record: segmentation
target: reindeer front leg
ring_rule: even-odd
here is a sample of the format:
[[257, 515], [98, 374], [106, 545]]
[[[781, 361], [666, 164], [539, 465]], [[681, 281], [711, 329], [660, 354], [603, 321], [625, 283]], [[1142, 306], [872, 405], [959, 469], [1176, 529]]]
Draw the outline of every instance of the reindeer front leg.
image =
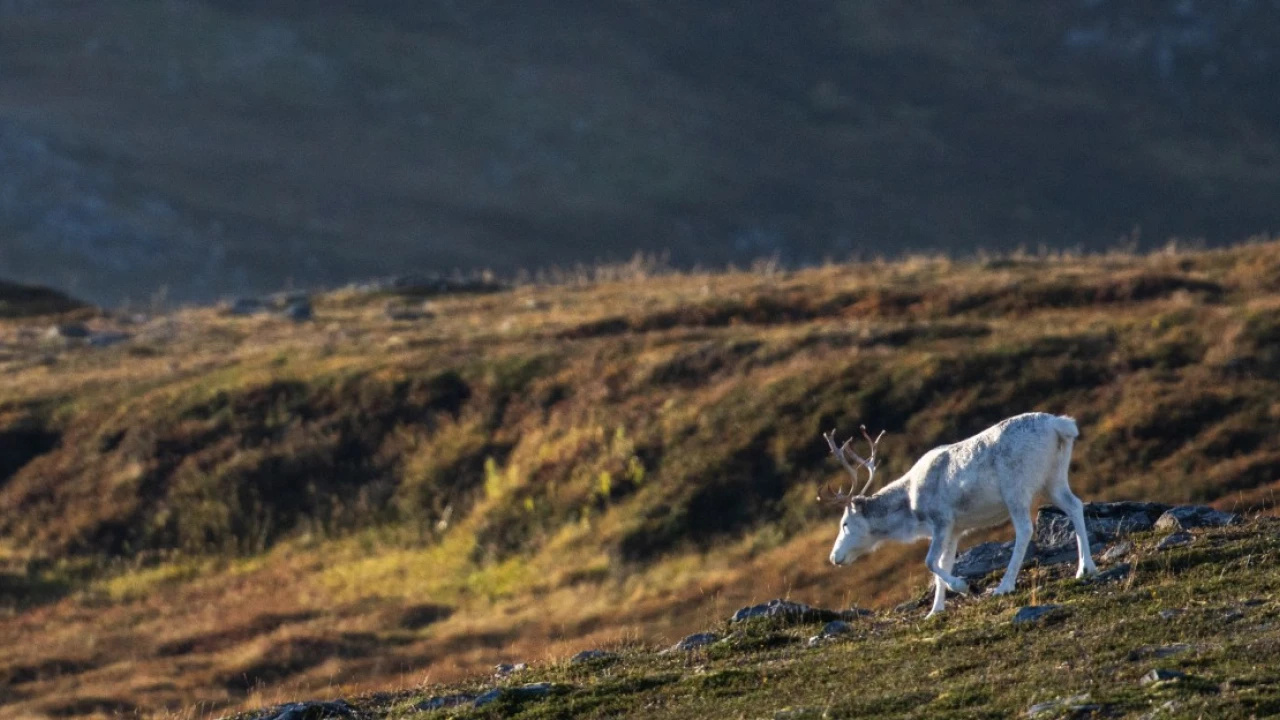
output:
[[951, 574], [941, 561], [947, 548], [952, 542], [952, 528], [950, 524], [943, 525], [939, 524], [933, 527], [930, 545], [926, 558], [926, 564], [928, 568], [946, 587], [954, 592], [964, 594], [968, 593], [968, 583], [964, 580]]
[[1015, 539], [1011, 559], [1006, 571], [998, 587], [994, 590], [993, 595], [1002, 595], [1012, 593], [1016, 585], [1017, 576], [1021, 568], [1033, 534], [1033, 530], [1030, 519], [1029, 509], [1020, 509], [1011, 513], [1011, 517], [1015, 530]]
[[[926, 619], [944, 611], [947, 587], [941, 577], [935, 575], [935, 594], [932, 607]], [[954, 533], [950, 533], [942, 554], [941, 563], [944, 570], [952, 572], [959, 537]]]

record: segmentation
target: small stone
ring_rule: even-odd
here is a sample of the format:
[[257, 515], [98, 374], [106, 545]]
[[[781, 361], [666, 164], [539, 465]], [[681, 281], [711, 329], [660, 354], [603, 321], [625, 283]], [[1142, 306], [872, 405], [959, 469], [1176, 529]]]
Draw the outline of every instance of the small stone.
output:
[[697, 634], [689, 635], [667, 650], [663, 652], [666, 653], [688, 651], [712, 644], [718, 640], [719, 636], [714, 633], [699, 633]]
[[617, 654], [597, 649], [583, 651], [576, 654], [569, 660], [573, 664], [580, 664], [595, 661], [612, 660], [617, 658]]
[[1133, 544], [1129, 541], [1123, 541], [1110, 547], [1101, 555], [1100, 560], [1105, 563], [1110, 563], [1118, 561], [1128, 555], [1133, 549]]
[[91, 335], [88, 339], [88, 345], [95, 347], [108, 347], [128, 341], [132, 336], [119, 332], [103, 332]]
[[1065, 610], [1062, 605], [1051, 604], [1038, 606], [1026, 606], [1018, 609], [1012, 621], [1014, 625], [1033, 624], [1059, 617], [1065, 614]]
[[548, 682], [540, 682], [532, 683], [512, 688], [496, 688], [476, 697], [473, 703], [475, 707], [481, 707], [497, 700], [505, 695], [520, 700], [534, 699], [544, 697], [549, 694], [554, 686]]
[[1161, 619], [1168, 621], [1172, 620], [1184, 614], [1186, 611], [1182, 609], [1165, 609], [1158, 612], [1158, 614]]
[[1241, 604], [1244, 607], [1255, 607], [1263, 605], [1267, 602], [1263, 599], [1259, 598], [1251, 598], [1243, 601]]
[[1190, 544], [1195, 540], [1194, 536], [1187, 532], [1175, 532], [1161, 540], [1156, 547], [1157, 550], [1164, 550], [1184, 546]]
[[814, 608], [805, 604], [783, 599], [775, 599], [763, 604], [741, 608], [731, 618], [731, 622], [740, 622], [759, 617], [782, 618], [798, 622], [813, 622], [833, 620], [839, 618], [842, 614], [834, 611]]
[[1165, 646], [1144, 646], [1130, 652], [1128, 658], [1131, 661], [1136, 661], [1144, 659], [1162, 659], [1173, 655], [1192, 650], [1193, 646], [1186, 644], [1181, 643]]
[[332, 702], [311, 702], [293, 703], [274, 709], [263, 715], [257, 716], [262, 720], [328, 720], [332, 718], [352, 718], [356, 716], [352, 707], [343, 701]]
[[267, 308], [266, 304], [260, 299], [251, 297], [236, 298], [224, 306], [224, 312], [230, 315], [239, 316], [246, 316], [258, 314], [264, 312]]
[[1155, 669], [1142, 677], [1140, 681], [1141, 685], [1146, 686], [1155, 684], [1176, 682], [1186, 678], [1186, 674], [1178, 671], [1163, 669]]
[[1128, 563], [1122, 563], [1097, 574], [1087, 580], [1093, 584], [1104, 584], [1124, 579], [1129, 575], [1132, 566]]
[[60, 339], [65, 340], [75, 340], [84, 339], [90, 336], [90, 331], [85, 325], [77, 323], [68, 323], [51, 326], [45, 333], [46, 338], [54, 340]]
[[847, 622], [840, 620], [835, 620], [827, 623], [823, 628], [821, 635], [829, 637], [834, 637], [840, 635], [846, 634], [852, 631], [852, 627]]
[[312, 320], [314, 316], [312, 305], [309, 301], [304, 300], [299, 302], [295, 302], [286, 307], [283, 314], [287, 318], [295, 322], [306, 322]]
[[1227, 512], [1219, 511], [1207, 506], [1180, 506], [1171, 508], [1160, 516], [1155, 524], [1156, 529], [1168, 531], [1178, 530], [1183, 531], [1199, 528], [1210, 527], [1221, 527], [1236, 523], [1239, 519], [1236, 514]]
[[1037, 717], [1051, 713], [1057, 714], [1065, 711], [1074, 716], [1091, 713], [1101, 709], [1101, 706], [1088, 704], [1090, 697], [1088, 693], [1064, 698], [1058, 698], [1033, 705], [1027, 710], [1027, 717]]
[[423, 701], [414, 706], [414, 709], [421, 711], [428, 711], [456, 707], [474, 702], [477, 698], [473, 695], [465, 694], [456, 694], [454, 695], [433, 697]]

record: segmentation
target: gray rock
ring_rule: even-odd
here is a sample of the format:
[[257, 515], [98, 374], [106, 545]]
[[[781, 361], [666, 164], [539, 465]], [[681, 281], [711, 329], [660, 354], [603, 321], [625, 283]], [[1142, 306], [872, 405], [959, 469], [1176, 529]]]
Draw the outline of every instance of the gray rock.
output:
[[1012, 557], [1013, 542], [996, 542], [992, 541], [979, 544], [960, 553], [956, 560], [954, 567], [954, 574], [964, 578], [980, 578], [1000, 569], [1006, 568]]
[[314, 319], [314, 313], [311, 303], [306, 300], [293, 303], [286, 307], [282, 314], [287, 318], [295, 322], [306, 322]]
[[574, 664], [580, 664], [595, 661], [613, 660], [619, 657], [614, 653], [596, 649], [582, 651], [571, 657], [570, 662]]
[[[1084, 507], [1085, 522], [1091, 541], [1105, 542], [1131, 533], [1147, 531], [1153, 528], [1157, 519], [1172, 507], [1168, 504], [1124, 501], [1108, 503], [1086, 503]], [[1074, 528], [1065, 513], [1055, 507], [1045, 506], [1040, 508], [1037, 518], [1034, 538], [1037, 544], [1045, 548], [1068, 542], [1074, 542]]]
[[457, 707], [474, 702], [477, 696], [466, 694], [457, 694], [453, 695], [432, 697], [415, 705], [414, 709], [421, 711], [429, 711]]
[[1095, 584], [1104, 584], [1121, 580], [1127, 577], [1133, 567], [1128, 563], [1122, 563], [1099, 573], [1086, 581]]
[[1126, 540], [1118, 543], [1110, 547], [1101, 555], [1100, 559], [1102, 562], [1109, 563], [1115, 562], [1125, 557], [1133, 550], [1133, 546], [1132, 542]]
[[1162, 659], [1167, 657], [1194, 649], [1191, 645], [1182, 643], [1164, 646], [1144, 646], [1136, 649], [1130, 652], [1128, 658], [1131, 662], [1146, 659]]
[[1156, 550], [1164, 550], [1174, 548], [1190, 544], [1195, 540], [1194, 536], [1187, 532], [1176, 532], [1162, 539], [1156, 546]]
[[435, 317], [433, 313], [410, 307], [389, 305], [385, 308], [384, 313], [387, 318], [393, 321], [402, 322], [410, 322], [428, 319]]
[[267, 306], [261, 299], [252, 297], [237, 298], [224, 305], [224, 313], [236, 316], [247, 316], [262, 313], [267, 310]]
[[1036, 624], [1065, 616], [1066, 612], [1064, 606], [1053, 604], [1037, 606], [1025, 606], [1018, 609], [1012, 621], [1014, 625]]
[[758, 617], [783, 618], [796, 622], [825, 622], [840, 619], [848, 619], [872, 614], [868, 611], [856, 608], [842, 612], [810, 607], [806, 604], [780, 599], [775, 599], [763, 604], [741, 608], [731, 617], [731, 622], [741, 622]]
[[1063, 698], [1058, 698], [1033, 705], [1027, 710], [1027, 717], [1037, 717], [1051, 713], [1055, 715], [1065, 712], [1073, 716], [1091, 713], [1101, 709], [1100, 705], [1089, 704], [1090, 696], [1087, 692], [1079, 695]]
[[[1135, 502], [1118, 502], [1114, 503], [1085, 503], [1085, 520], [1091, 547], [1098, 548], [1125, 534], [1150, 530], [1154, 527], [1157, 519], [1172, 507], [1166, 504]], [[1026, 558], [1026, 563], [1035, 562], [1044, 565], [1069, 563], [1078, 560], [1074, 528], [1067, 515], [1053, 506], [1041, 507], [1036, 520], [1032, 544]], [[1012, 556], [1013, 542], [985, 542], [966, 550], [957, 557], [954, 572], [961, 577], [975, 579], [1006, 568]]]
[[813, 636], [808, 639], [808, 645], [812, 647], [845, 634], [852, 632], [852, 627], [847, 622], [840, 620], [834, 620], [826, 624], [821, 632], [817, 635]]
[[90, 331], [85, 325], [78, 323], [64, 323], [51, 326], [45, 333], [46, 338], [52, 340], [79, 340], [87, 338], [91, 335]]
[[131, 339], [131, 336], [125, 333], [111, 331], [92, 334], [88, 339], [88, 345], [95, 347], [108, 347], [126, 342]]
[[1166, 669], [1154, 669], [1142, 677], [1140, 681], [1141, 685], [1146, 686], [1156, 684], [1156, 685], [1177, 682], [1188, 677], [1186, 674], [1178, 671]]
[[356, 714], [353, 708], [344, 701], [334, 701], [330, 702], [311, 702], [293, 703], [275, 708], [257, 716], [257, 720], [327, 720], [333, 718], [355, 718]]
[[825, 625], [821, 633], [824, 636], [833, 637], [846, 634], [852, 631], [852, 627], [847, 622], [840, 620], [836, 620], [830, 622]]
[[496, 688], [486, 692], [475, 698], [473, 702], [475, 707], [482, 707], [504, 697], [509, 697], [520, 701], [541, 698], [550, 694], [554, 686], [548, 682], [539, 683], [533, 683], [511, 688]]
[[664, 651], [664, 653], [679, 652], [685, 652], [712, 644], [720, 638], [716, 633], [699, 633], [687, 636], [670, 648]]
[[1168, 531], [1184, 531], [1198, 528], [1211, 527], [1220, 527], [1237, 523], [1239, 519], [1238, 515], [1229, 512], [1219, 511], [1207, 506], [1179, 506], [1171, 508], [1160, 516], [1155, 524], [1156, 529]]

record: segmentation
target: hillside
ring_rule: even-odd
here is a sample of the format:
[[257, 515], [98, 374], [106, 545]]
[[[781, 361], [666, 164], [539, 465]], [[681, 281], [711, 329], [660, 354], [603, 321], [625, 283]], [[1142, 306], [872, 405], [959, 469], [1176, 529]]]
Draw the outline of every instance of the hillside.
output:
[[[431, 685], [322, 703], [293, 704], [239, 716], [246, 719], [295, 717], [350, 718], [759, 718], [818, 720], [825, 718], [1212, 718], [1262, 718], [1280, 713], [1280, 636], [1277, 632], [1277, 523], [1273, 520], [1199, 534], [1191, 549], [1161, 550], [1155, 536], [1131, 539], [1130, 562], [1112, 566], [1109, 579], [1080, 583], [1047, 569], [1026, 572], [1032, 588], [1007, 598], [972, 599], [943, 617], [922, 621], [916, 606], [823, 623], [814, 612], [724, 621], [668, 650], [637, 642], [548, 661], [498, 677], [449, 686]], [[1042, 619], [1019, 621], [1034, 607]]]
[[1086, 501], [1132, 499], [1208, 503], [1242, 512], [1270, 511], [1280, 473], [1280, 243], [1268, 240], [1217, 251], [1041, 257], [1017, 254], [964, 263], [929, 257], [791, 272], [669, 273], [639, 262], [491, 292], [438, 294], [442, 286], [350, 288], [311, 299], [314, 319], [297, 323], [272, 310], [299, 300], [270, 297], [256, 315], [208, 307], [151, 319], [100, 314], [85, 320], [87, 338], [49, 336], [42, 321], [0, 321], [0, 458], [0, 634], [3, 713], [62, 716], [202, 707], [211, 712], [326, 694], [469, 678], [500, 662], [542, 662], [594, 645], [665, 642], [710, 626], [742, 605], [785, 596], [818, 606], [888, 608], [917, 594], [926, 580], [919, 548], [886, 549], [840, 572], [825, 564], [836, 519], [812, 500], [816, 486], [838, 475], [819, 433], [827, 429], [884, 428], [885, 475], [900, 473], [923, 451], [1028, 409], [1072, 413], [1080, 424], [1071, 484]]
[[717, 267], [775, 255], [789, 265], [939, 247], [961, 256], [1026, 246], [1108, 248], [1122, 238], [1151, 248], [1176, 235], [1220, 244], [1278, 227], [1274, 198], [1280, 195], [1280, 55], [1273, 48], [1280, 12], [1271, 2], [1078, 2], [1046, 10], [1004, 0], [979, 3], [842, 0], [781, 5], [760, 0], [718, 0], [695, 3], [552, 3], [530, 14], [525, 3], [500, 0], [362, 3], [220, 0], [113, 2], [7, 0], [0, 7], [0, 149], [0, 277], [57, 286], [101, 305], [145, 302], [163, 287], [179, 302], [283, 288], [334, 286], [359, 278], [416, 270], [526, 269], [628, 259], [635, 251], [670, 252], [674, 263]]

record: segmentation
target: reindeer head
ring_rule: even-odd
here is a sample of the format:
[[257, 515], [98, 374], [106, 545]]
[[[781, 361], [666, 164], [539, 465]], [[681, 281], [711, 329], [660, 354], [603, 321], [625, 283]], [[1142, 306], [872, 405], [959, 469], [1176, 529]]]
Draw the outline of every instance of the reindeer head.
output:
[[[863, 458], [851, 449], [854, 438], [849, 439], [842, 445], [836, 446], [835, 429], [823, 435], [830, 448], [854, 480], [847, 493], [841, 487], [833, 491], [828, 485], [819, 490], [818, 497], [819, 502], [842, 507], [844, 511], [838, 536], [830, 554], [830, 561], [836, 565], [846, 565], [873, 548], [876, 543], [872, 537], [863, 509], [867, 498], [866, 493], [872, 486], [877, 466], [877, 446], [884, 433], [883, 431], [873, 440], [863, 425], [862, 434], [871, 447], [868, 458]], [[868, 479], [856, 495], [853, 491], [859, 479], [859, 468], [851, 465], [850, 458], [868, 472]]]

